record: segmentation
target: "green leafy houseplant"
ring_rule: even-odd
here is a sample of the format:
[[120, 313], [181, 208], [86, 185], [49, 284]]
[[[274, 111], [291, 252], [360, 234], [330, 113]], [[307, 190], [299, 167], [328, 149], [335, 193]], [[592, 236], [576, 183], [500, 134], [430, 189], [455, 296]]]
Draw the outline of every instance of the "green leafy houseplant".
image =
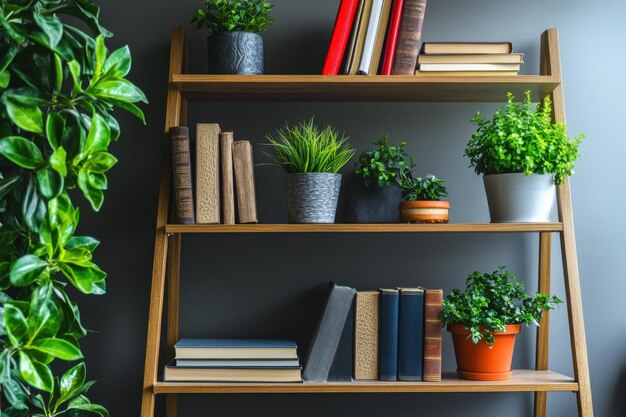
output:
[[426, 175], [424, 178], [420, 177], [415, 178], [407, 175], [403, 175], [399, 184], [402, 190], [402, 198], [406, 201], [438, 201], [443, 197], [447, 197], [448, 193], [446, 187], [443, 185], [444, 181], [435, 177], [434, 175]]
[[204, 8], [197, 10], [192, 19], [192, 23], [196, 23], [198, 28], [208, 27], [210, 34], [225, 32], [237, 31], [257, 33], [264, 31], [269, 23], [275, 21], [269, 14], [273, 7], [272, 3], [262, 0], [204, 0], [205, 4]]
[[521, 172], [528, 174], [554, 174], [556, 184], [562, 184], [565, 175], [571, 175], [576, 160], [579, 155], [578, 149], [584, 135], [568, 138], [565, 124], [561, 122], [553, 123], [551, 117], [551, 103], [549, 99], [544, 100], [542, 105], [533, 106], [530, 91], [526, 91], [524, 103], [515, 102], [513, 94], [507, 93], [508, 103], [496, 112], [490, 121], [478, 112], [471, 120], [477, 128], [465, 150], [465, 154], [470, 160], [470, 166], [474, 168], [477, 174], [516, 173]]
[[[96, 212], [102, 206], [107, 183], [106, 173], [118, 161], [109, 151], [109, 144], [119, 138], [120, 128], [112, 113], [115, 108], [122, 108], [144, 121], [143, 113], [134, 103], [147, 101], [142, 91], [125, 78], [131, 68], [131, 56], [127, 46], [109, 53], [103, 39], [112, 35], [98, 23], [99, 8], [88, 0], [1, 0], [0, 5], [0, 212], [0, 382], [3, 400], [2, 416], [108, 416], [106, 409], [89, 401], [85, 393], [94, 382], [86, 382], [86, 368], [83, 362], [68, 364], [83, 358], [78, 341], [88, 333], [81, 323], [79, 308], [69, 295], [74, 288], [82, 293], [98, 295], [105, 292], [105, 273], [92, 260], [92, 254], [100, 242], [92, 237], [75, 235], [80, 212], [71, 201], [80, 191]], [[90, 28], [90, 34], [76, 27], [80, 22]]]
[[385, 136], [373, 144], [377, 147], [371, 150], [363, 151], [360, 156], [356, 168], [355, 173], [363, 178], [364, 185], [369, 186], [374, 183], [379, 187], [396, 185], [400, 185], [400, 180], [402, 175], [410, 175], [411, 170], [415, 167], [413, 157], [407, 154], [404, 149], [406, 142], [402, 142], [398, 145], [389, 144], [387, 136]]
[[538, 325], [544, 311], [552, 310], [562, 302], [558, 297], [537, 293], [532, 296], [526, 293], [524, 284], [501, 266], [498, 270], [491, 273], [474, 272], [467, 277], [465, 293], [458, 289], [453, 290], [443, 302], [442, 325], [455, 324], [462, 324], [470, 333], [472, 341], [476, 344], [483, 339], [491, 347], [494, 342], [494, 332], [505, 332], [505, 326], [513, 324]]
[[266, 153], [274, 165], [281, 166], [287, 173], [338, 173], [343, 166], [354, 156], [355, 150], [349, 146], [347, 137], [341, 135], [331, 127], [327, 126], [321, 129], [315, 125], [313, 117], [309, 120], [302, 122], [292, 128], [287, 124], [276, 131], [275, 135], [266, 135], [267, 145], [273, 149], [273, 153]]

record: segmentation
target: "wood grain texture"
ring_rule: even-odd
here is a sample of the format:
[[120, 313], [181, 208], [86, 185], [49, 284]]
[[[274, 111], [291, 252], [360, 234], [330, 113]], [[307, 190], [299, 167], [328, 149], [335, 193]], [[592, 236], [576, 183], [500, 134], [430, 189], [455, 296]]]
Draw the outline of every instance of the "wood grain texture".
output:
[[[538, 277], [538, 292], [546, 294], [551, 294], [550, 276], [551, 268], [551, 246], [552, 234], [543, 232], [539, 236], [539, 254]], [[535, 369], [540, 370], [547, 370], [549, 365], [549, 312], [545, 311], [543, 316], [537, 329], [536, 352], [536, 362]], [[538, 391], [535, 395], [535, 417], [546, 417], [547, 411], [547, 393]]]
[[544, 97], [560, 84], [557, 78], [549, 76], [526, 75], [522, 76], [434, 76], [422, 77], [413, 75], [403, 76], [392, 76], [374, 75], [365, 77], [357, 75], [325, 76], [318, 75], [226, 75], [180, 74], [173, 76], [173, 82], [185, 97], [194, 100], [217, 101], [324, 101], [409, 102], [506, 102], [506, 93], [510, 92], [521, 98], [526, 90], [530, 90], [535, 97]]
[[226, 225], [197, 225], [169, 224], [165, 227], [168, 233], [490, 233], [543, 232], [560, 232], [563, 228], [561, 223], [474, 223], [463, 224], [459, 223], [439, 224], [411, 224], [407, 223], [371, 224], [364, 223], [358, 224], [248, 224]]
[[219, 157], [220, 151], [219, 140], [220, 128], [218, 124], [214, 123], [198, 123], [196, 126], [196, 136], [195, 169], [196, 173], [195, 180], [195, 185], [196, 223], [207, 224], [220, 223], [220, 166]]
[[[174, 344], [179, 340], [179, 321], [180, 299], [180, 277], [181, 237], [178, 233], [169, 237], [167, 264], [167, 300], [168, 304], [167, 309], [166, 335], [167, 359], [175, 357]], [[177, 399], [176, 395], [169, 395], [166, 399], [166, 417], [174, 417], [177, 415]]]
[[251, 142], [244, 140], [233, 142], [233, 158], [235, 185], [235, 191], [237, 203], [238, 222], [244, 224], [258, 222], [256, 199], [256, 193], [252, 147]]
[[401, 382], [369, 381], [326, 383], [280, 383], [272, 384], [248, 383], [244, 384], [190, 383], [172, 383], [158, 382], [154, 387], [155, 394], [176, 393], [198, 394], [203, 393], [223, 394], [232, 393], [274, 393], [278, 394], [297, 393], [377, 393], [410, 392], [522, 392], [545, 391], [578, 391], [578, 385], [572, 378], [549, 371], [521, 370], [514, 370], [511, 379], [504, 381], [473, 381], [459, 379], [455, 373], [444, 373], [443, 377], [441, 382]]
[[234, 184], [233, 151], [234, 132], [221, 132], [219, 137], [220, 147], [221, 182], [221, 190], [222, 196], [221, 200], [222, 204], [222, 224], [231, 225], [235, 224], [235, 207]]

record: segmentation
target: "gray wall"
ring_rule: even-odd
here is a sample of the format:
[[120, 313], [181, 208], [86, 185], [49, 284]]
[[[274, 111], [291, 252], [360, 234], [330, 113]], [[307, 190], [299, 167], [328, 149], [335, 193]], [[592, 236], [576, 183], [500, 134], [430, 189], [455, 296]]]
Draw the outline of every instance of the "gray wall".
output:
[[[603, 417], [624, 415], [626, 380], [626, 310], [623, 302], [626, 285], [622, 264], [626, 235], [620, 215], [626, 211], [623, 182], [626, 168], [620, 155], [626, 150], [622, 125], [625, 115], [626, 86], [619, 72], [626, 66], [623, 50], [626, 1], [535, 0], [522, 2], [440, 0], [429, 3], [424, 31], [425, 40], [511, 40], [517, 52], [525, 52], [524, 74], [538, 73], [539, 35], [547, 27], [559, 28], [569, 131], [587, 135], [572, 183], [578, 247], [595, 413]], [[462, 284], [469, 271], [492, 270], [503, 263], [535, 288], [537, 240], [535, 235], [456, 235], [411, 236], [341, 235], [187, 236], [184, 240], [181, 335], [192, 337], [292, 337], [304, 347], [319, 313], [323, 284], [331, 279], [362, 289], [417, 284], [449, 290]], [[130, 44], [134, 60], [132, 78], [145, 89], [151, 102], [146, 108], [148, 123], [146, 128], [120, 113], [124, 136], [112, 149], [121, 161], [112, 173], [106, 204], [98, 216], [84, 208], [80, 232], [95, 235], [103, 241], [95, 259], [109, 274], [109, 293], [103, 297], [80, 298], [86, 325], [99, 331], [84, 341], [90, 377], [101, 381], [91, 394], [110, 409], [114, 417], [139, 414], [157, 196], [162, 146], [170, 26], [186, 25], [199, 0], [149, 1], [101, 0], [103, 21], [116, 35], [111, 45]], [[462, 155], [473, 126], [467, 121], [476, 110], [491, 113], [495, 106], [472, 104], [302, 103], [216, 103], [191, 105], [189, 123], [215, 121], [256, 143], [284, 121], [296, 122], [315, 114], [319, 122], [330, 123], [350, 135], [352, 144], [361, 149], [388, 132], [394, 141], [407, 140], [409, 151], [417, 156], [419, 173], [434, 173], [446, 179], [451, 194], [452, 222], [489, 220], [480, 177], [473, 174]], [[414, 394], [376, 395], [201, 396], [182, 398], [181, 415], [283, 416], [352, 415], [528, 416], [532, 407], [531, 394]], [[321, 67], [339, 0], [275, 0], [277, 23], [265, 34], [267, 73], [318, 73]], [[280, 171], [270, 167], [256, 167], [261, 221], [284, 222], [286, 218]], [[565, 307], [552, 315], [551, 368], [562, 373], [572, 373]], [[515, 367], [532, 367], [535, 331], [524, 330], [515, 355]], [[575, 396], [566, 392], [549, 396], [550, 416], [575, 416]], [[206, 66], [203, 33], [190, 31], [191, 72], [203, 72]], [[554, 292], [564, 298], [558, 252], [554, 256]], [[453, 370], [454, 360], [448, 335], [444, 340], [444, 367]], [[256, 161], [263, 159], [257, 148]]]

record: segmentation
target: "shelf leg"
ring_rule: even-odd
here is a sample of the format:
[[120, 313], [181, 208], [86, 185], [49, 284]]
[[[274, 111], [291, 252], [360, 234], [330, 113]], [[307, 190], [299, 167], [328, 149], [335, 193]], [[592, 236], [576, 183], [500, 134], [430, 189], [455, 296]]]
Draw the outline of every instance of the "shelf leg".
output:
[[[539, 256], [538, 279], [538, 292], [546, 294], [550, 294], [551, 250], [551, 246], [552, 234], [548, 232], [543, 232], [539, 234]], [[537, 330], [536, 353], [536, 370], [548, 370], [549, 346], [549, 312], [545, 312]], [[546, 417], [547, 413], [547, 392], [535, 392], [534, 417]]]
[[[168, 284], [168, 292], [167, 296], [168, 300], [167, 321], [167, 358], [174, 358], [174, 344], [179, 340], [179, 316], [180, 294], [180, 274], [181, 234], [174, 234], [170, 239], [168, 251], [168, 262], [167, 266]], [[166, 397], [166, 417], [177, 417], [177, 394], [168, 394]]]

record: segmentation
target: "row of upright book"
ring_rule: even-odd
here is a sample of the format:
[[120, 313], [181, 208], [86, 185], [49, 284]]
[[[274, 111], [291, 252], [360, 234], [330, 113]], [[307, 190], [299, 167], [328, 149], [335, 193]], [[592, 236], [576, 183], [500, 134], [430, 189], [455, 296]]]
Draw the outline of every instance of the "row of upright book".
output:
[[244, 140], [235, 141], [233, 132], [222, 132], [219, 125], [215, 123], [200, 123], [196, 125], [195, 140], [191, 135], [187, 126], [178, 126], [170, 128], [170, 138], [172, 165], [172, 176], [175, 223], [186, 224], [236, 224], [235, 213], [237, 213], [237, 223], [258, 223], [257, 214], [252, 149], [251, 142]]
[[383, 289], [376, 291], [360, 291], [331, 283], [328, 298], [310, 346], [304, 367], [303, 376], [304, 381], [318, 382], [364, 380], [403, 381], [423, 381], [436, 382], [441, 381], [441, 356], [442, 340], [441, 317], [443, 293], [440, 289], [409, 288]]

